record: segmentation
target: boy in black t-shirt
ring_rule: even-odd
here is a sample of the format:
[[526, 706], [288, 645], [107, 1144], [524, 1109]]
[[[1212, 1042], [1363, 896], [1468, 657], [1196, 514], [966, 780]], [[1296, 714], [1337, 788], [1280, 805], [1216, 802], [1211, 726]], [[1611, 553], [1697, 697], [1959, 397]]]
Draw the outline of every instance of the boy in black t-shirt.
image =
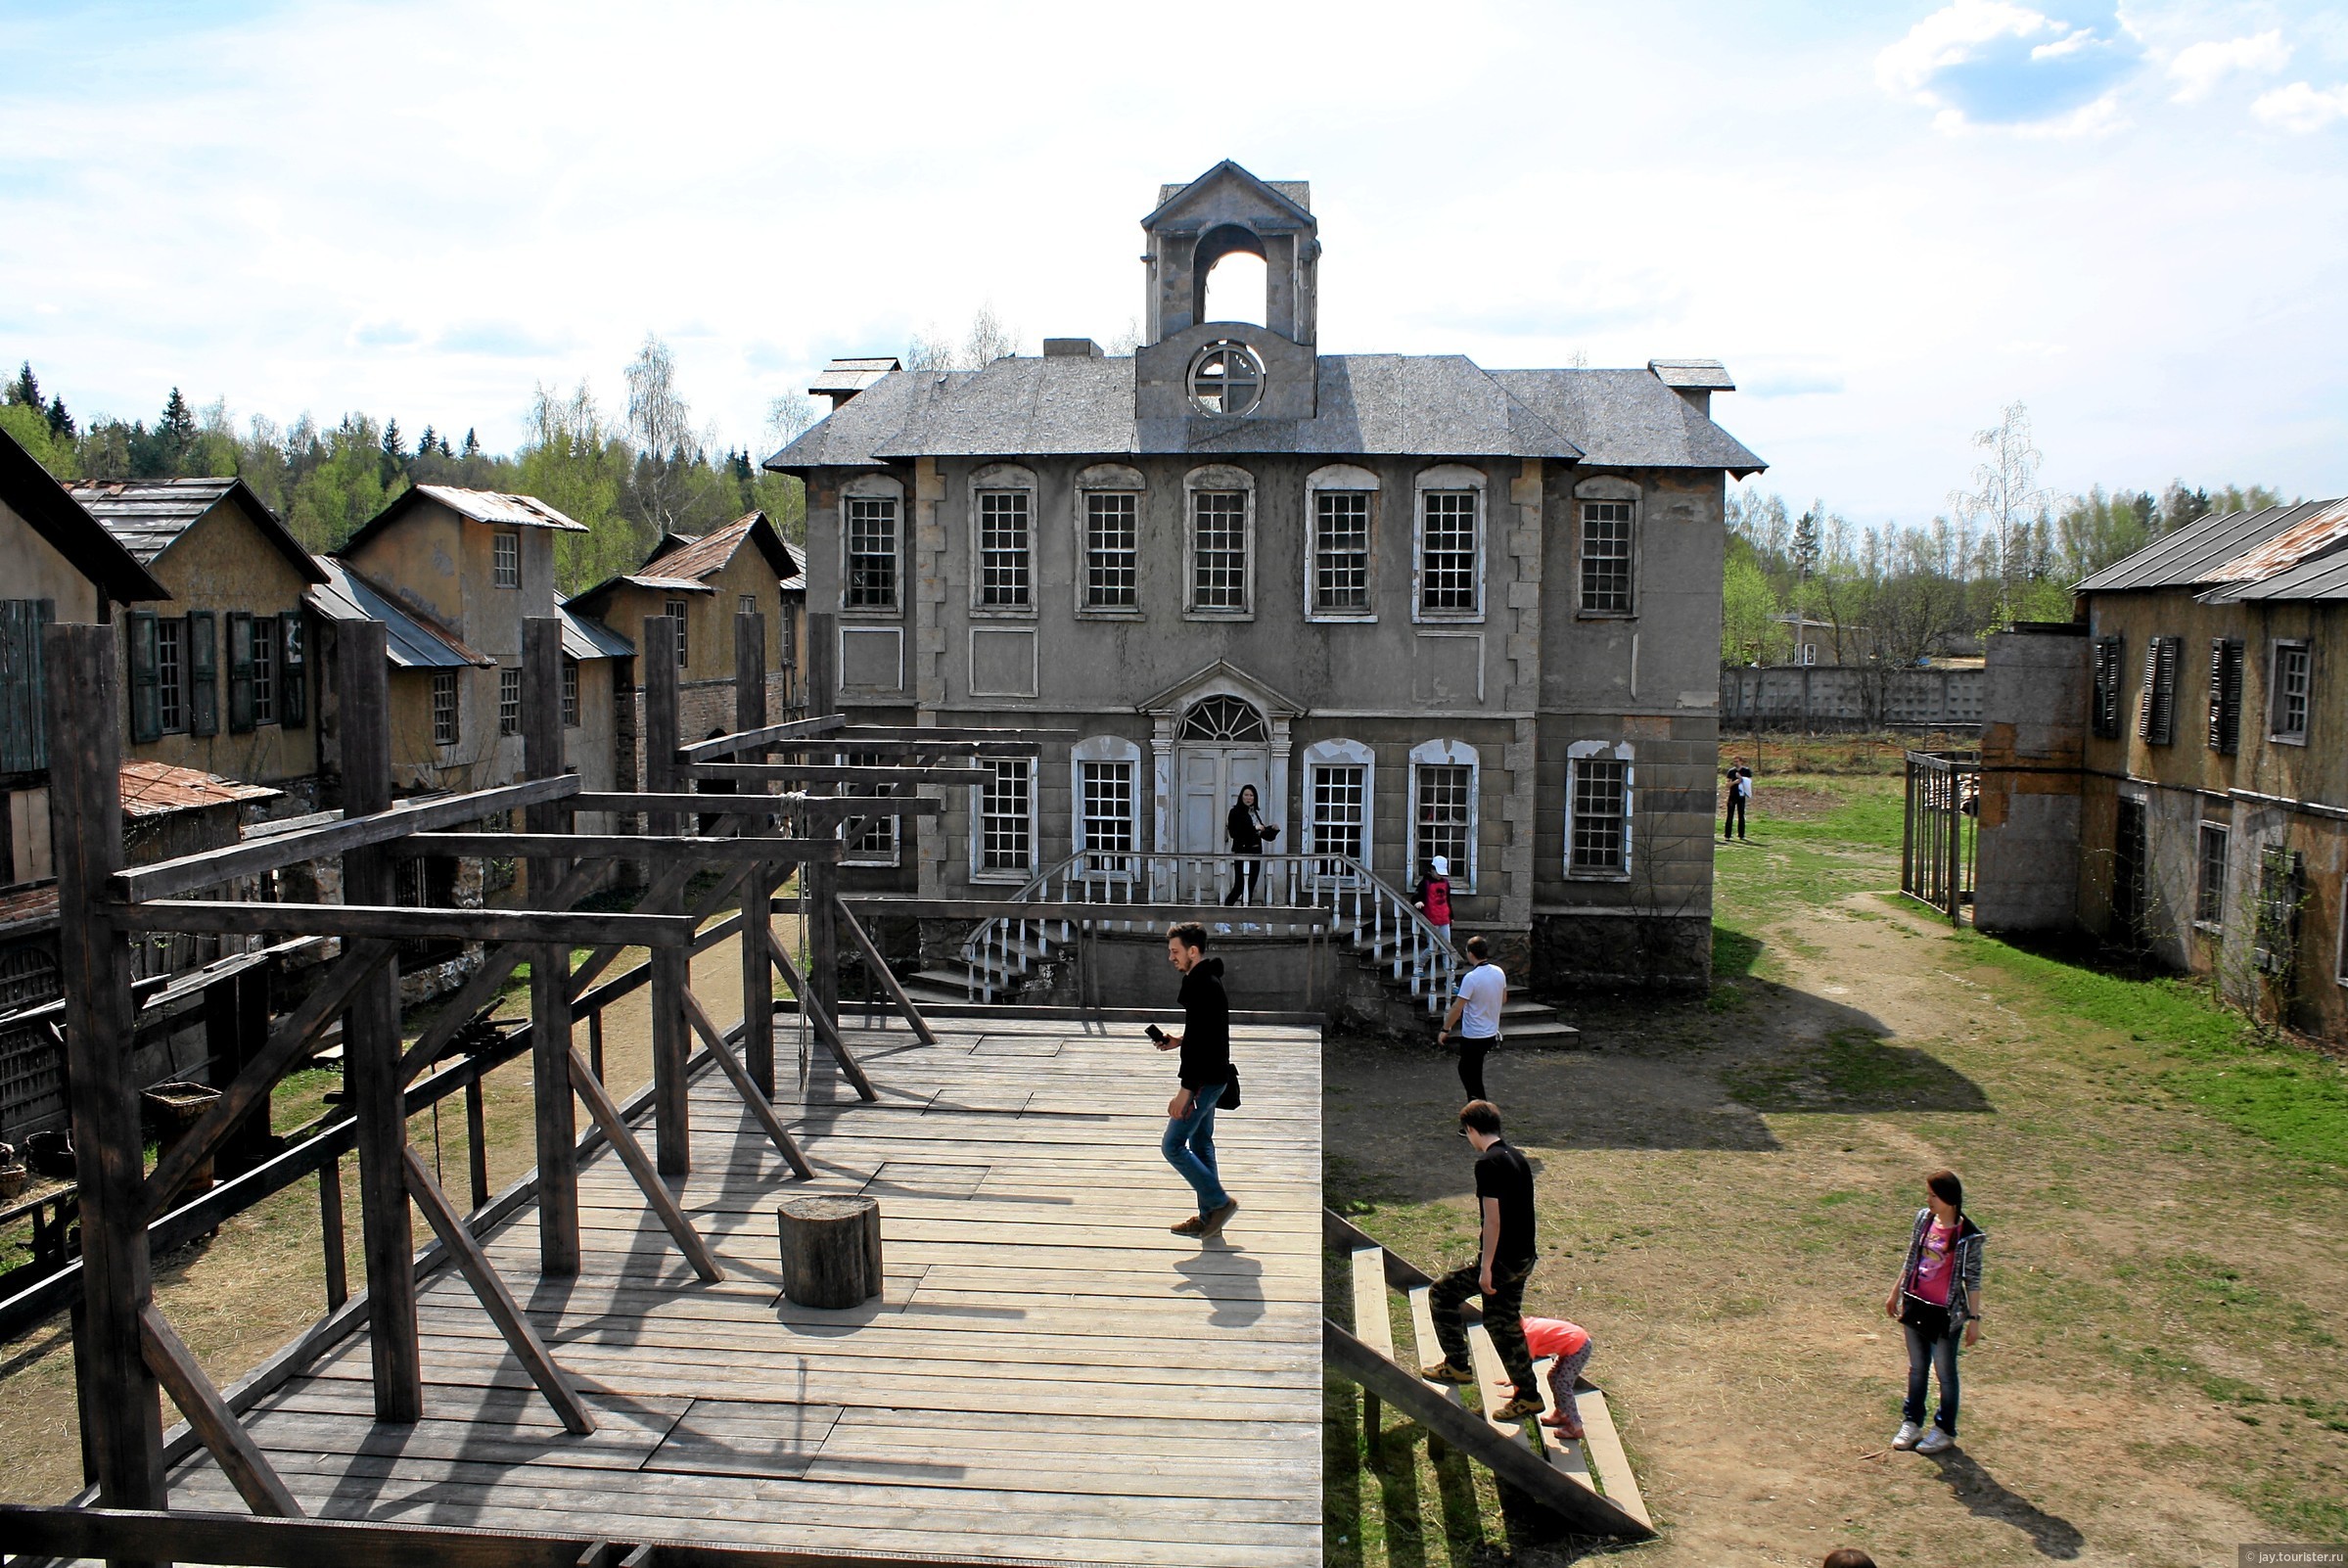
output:
[[1484, 1325], [1514, 1386], [1514, 1399], [1487, 1415], [1496, 1421], [1539, 1414], [1543, 1407], [1521, 1321], [1522, 1298], [1536, 1261], [1533, 1175], [1524, 1157], [1502, 1139], [1498, 1112], [1488, 1100], [1471, 1100], [1459, 1113], [1460, 1130], [1477, 1151], [1476, 1186], [1480, 1216], [1479, 1260], [1437, 1280], [1429, 1294], [1430, 1314], [1446, 1359], [1420, 1369], [1429, 1381], [1470, 1385], [1476, 1381], [1459, 1308], [1471, 1294], [1482, 1297]]

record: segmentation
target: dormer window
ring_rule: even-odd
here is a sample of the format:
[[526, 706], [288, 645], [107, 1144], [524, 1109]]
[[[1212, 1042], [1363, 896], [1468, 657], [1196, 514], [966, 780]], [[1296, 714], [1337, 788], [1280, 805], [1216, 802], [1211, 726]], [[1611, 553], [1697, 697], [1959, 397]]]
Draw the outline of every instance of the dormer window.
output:
[[1204, 414], [1234, 416], [1251, 412], [1262, 401], [1266, 377], [1265, 366], [1253, 349], [1243, 343], [1225, 340], [1205, 346], [1192, 360], [1186, 385], [1192, 405]]

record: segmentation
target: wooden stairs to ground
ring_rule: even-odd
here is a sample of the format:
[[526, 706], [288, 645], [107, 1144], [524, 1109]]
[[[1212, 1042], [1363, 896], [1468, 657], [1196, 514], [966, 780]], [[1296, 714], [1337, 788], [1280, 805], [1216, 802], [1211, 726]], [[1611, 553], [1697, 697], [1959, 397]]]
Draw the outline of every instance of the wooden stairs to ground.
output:
[[[1532, 1420], [1498, 1422], [1467, 1408], [1457, 1386], [1423, 1380], [1416, 1368], [1443, 1359], [1429, 1305], [1431, 1278], [1333, 1213], [1324, 1212], [1324, 1239], [1350, 1258], [1355, 1329], [1324, 1319], [1324, 1346], [1329, 1363], [1364, 1391], [1364, 1429], [1375, 1439], [1381, 1401], [1422, 1425], [1437, 1455], [1444, 1444], [1458, 1450], [1582, 1533], [1637, 1539], [1653, 1536], [1653, 1528], [1601, 1392], [1585, 1380], [1577, 1381], [1576, 1398], [1587, 1437], [1572, 1443]], [[1514, 1393], [1489, 1335], [1479, 1322], [1468, 1328], [1484, 1410], [1498, 1408]], [[1400, 1290], [1408, 1298], [1414, 1360], [1397, 1358], [1388, 1308], [1388, 1291]], [[1543, 1378], [1544, 1414], [1554, 1408]]]

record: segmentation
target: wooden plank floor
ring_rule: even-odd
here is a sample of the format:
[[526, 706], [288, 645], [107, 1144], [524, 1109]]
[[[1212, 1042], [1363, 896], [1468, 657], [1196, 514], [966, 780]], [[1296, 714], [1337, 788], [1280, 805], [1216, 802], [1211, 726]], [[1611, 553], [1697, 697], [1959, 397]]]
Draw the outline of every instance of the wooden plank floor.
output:
[[[304, 1507], [317, 1516], [602, 1534], [616, 1539], [1126, 1564], [1303, 1565], [1321, 1561], [1319, 1053], [1314, 1030], [1242, 1026], [1234, 1032], [1245, 1105], [1218, 1119], [1219, 1163], [1243, 1208], [1223, 1237], [1203, 1245], [1167, 1231], [1192, 1199], [1157, 1152], [1174, 1073], [1131, 1024], [952, 1020], [929, 1048], [897, 1028], [852, 1036], [882, 1101], [861, 1105], [818, 1053], [806, 1089], [788, 1088], [780, 1106], [818, 1173], [799, 1185], [714, 1071], [693, 1085], [694, 1172], [679, 1194], [729, 1273], [719, 1285], [698, 1283], [608, 1151], [581, 1171], [583, 1271], [568, 1282], [538, 1277], [534, 1212], [526, 1209], [493, 1237], [490, 1255], [598, 1415], [598, 1432], [566, 1435], [453, 1270], [429, 1280], [420, 1303], [428, 1419], [408, 1429], [373, 1425], [363, 1334], [268, 1398], [248, 1423]], [[873, 1193], [882, 1204], [887, 1288], [878, 1303], [837, 1314], [779, 1303], [773, 1208], [794, 1189]], [[199, 1457], [174, 1476], [172, 1505], [243, 1511], [217, 1468]]]

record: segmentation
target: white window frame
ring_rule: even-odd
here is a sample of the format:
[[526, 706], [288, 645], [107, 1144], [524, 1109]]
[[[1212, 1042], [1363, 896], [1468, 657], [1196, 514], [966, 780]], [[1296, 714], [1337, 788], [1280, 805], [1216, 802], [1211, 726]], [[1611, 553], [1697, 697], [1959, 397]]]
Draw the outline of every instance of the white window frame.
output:
[[[904, 485], [893, 477], [866, 474], [842, 485], [838, 510], [839, 528], [839, 613], [847, 619], [902, 619], [907, 599], [907, 542], [908, 521]], [[855, 605], [849, 603], [852, 581], [851, 528], [852, 501], [888, 502], [892, 521], [892, 548], [893, 577], [890, 601], [884, 605]]]
[[[444, 669], [432, 671], [429, 708], [434, 744], [437, 747], [455, 746], [461, 742], [462, 700], [460, 670]], [[447, 723], [444, 730], [441, 721], [441, 699], [445, 694]]]
[[521, 536], [519, 529], [492, 529], [492, 584], [497, 589], [519, 589], [521, 585]]
[[161, 616], [156, 619], [157, 648], [158, 729], [162, 734], [181, 733], [188, 731], [191, 705], [188, 689], [189, 641], [185, 617]]
[[[878, 817], [869, 819], [864, 834], [852, 841], [846, 839], [845, 821], [837, 829], [843, 839], [842, 865], [895, 867], [901, 862], [904, 817]], [[832, 761], [847, 765], [877, 765], [896, 761], [868, 753], [844, 752], [835, 754]], [[878, 797], [886, 785], [844, 785], [840, 793], [847, 795]], [[869, 835], [876, 830], [886, 831], [887, 851], [868, 846]]]
[[522, 670], [517, 666], [500, 666], [498, 669], [499, 690], [498, 703], [498, 732], [500, 737], [519, 736], [523, 728], [523, 689]]
[[[2274, 639], [2270, 648], [2268, 705], [2268, 739], [2274, 743], [2305, 747], [2309, 742], [2313, 713], [2313, 648], [2307, 639]], [[2302, 696], [2301, 726], [2295, 731], [2284, 729], [2281, 724], [2284, 697], [2284, 661], [2288, 653], [2297, 653], [2305, 663], [2305, 690]]]
[[1015, 765], [1025, 768], [1027, 775], [1027, 862], [1024, 868], [985, 868], [984, 863], [984, 785], [968, 786], [968, 828], [970, 879], [975, 883], [1022, 885], [1033, 879], [1039, 867], [1039, 796], [1036, 759], [986, 759], [989, 766]]
[[[1634, 846], [1633, 828], [1635, 818], [1636, 786], [1634, 749], [1630, 743], [1591, 740], [1570, 743], [1564, 802], [1564, 823], [1563, 869], [1567, 879], [1588, 882], [1630, 882], [1634, 871]], [[1623, 806], [1621, 815], [1622, 867], [1618, 870], [1577, 868], [1574, 857], [1577, 786], [1581, 772], [1580, 763], [1591, 760], [1617, 761], [1624, 764]]]
[[665, 598], [664, 613], [674, 624], [675, 665], [680, 673], [689, 667], [688, 633], [690, 599], [687, 595]]
[[1414, 882], [1429, 853], [1420, 843], [1420, 769], [1427, 765], [1465, 766], [1468, 771], [1464, 855], [1453, 858], [1450, 880], [1455, 895], [1475, 893], [1480, 828], [1480, 759], [1476, 748], [1462, 741], [1440, 739], [1414, 745], [1409, 755], [1409, 782], [1407, 809], [1408, 855], [1404, 881], [1405, 886]]
[[[1487, 479], [1482, 470], [1459, 464], [1443, 464], [1423, 470], [1414, 478], [1412, 501], [1411, 605], [1414, 623], [1479, 623], [1485, 620], [1487, 563], [1489, 556], [1490, 512]], [[1475, 534], [1472, 609], [1431, 609], [1426, 606], [1425, 562], [1426, 505], [1430, 492], [1471, 492]]]
[[[1148, 487], [1141, 471], [1125, 465], [1101, 464], [1082, 469], [1076, 478], [1073, 506], [1075, 568], [1073, 575], [1074, 613], [1079, 619], [1136, 620], [1143, 618], [1141, 600], [1141, 538], [1147, 527]], [[1127, 494], [1132, 497], [1134, 513], [1134, 604], [1127, 606], [1090, 603], [1090, 501], [1095, 494]]]
[[757, 615], [761, 614], [758, 596], [752, 593], [742, 593], [738, 595], [737, 615]]
[[255, 613], [253, 618], [249, 649], [253, 718], [255, 726], [279, 723], [282, 669], [279, 642], [280, 620], [274, 615]]
[[[1577, 618], [1604, 620], [1635, 619], [1639, 613], [1639, 579], [1643, 533], [1643, 494], [1634, 482], [1607, 476], [1596, 476], [1576, 484], [1572, 493], [1570, 519], [1572, 544], [1571, 590]], [[1585, 594], [1585, 560], [1588, 538], [1583, 505], [1593, 502], [1626, 503], [1629, 507], [1630, 549], [1628, 559], [1629, 583], [1628, 604], [1624, 609], [1590, 609]]]
[[[1196, 621], [1247, 621], [1255, 619], [1255, 585], [1259, 561], [1257, 485], [1253, 475], [1233, 465], [1208, 465], [1193, 469], [1184, 476], [1182, 520], [1183, 573], [1181, 591], [1184, 619]], [[1197, 541], [1196, 497], [1203, 492], [1239, 492], [1243, 497], [1242, 548], [1245, 556], [1240, 587], [1241, 604], [1237, 608], [1197, 608]]]
[[[1374, 870], [1377, 773], [1374, 751], [1368, 745], [1345, 737], [1312, 743], [1303, 752], [1299, 773], [1301, 791], [1295, 820], [1304, 824], [1298, 853], [1312, 854], [1325, 853], [1318, 844], [1320, 825], [1314, 807], [1314, 773], [1319, 767], [1359, 765], [1363, 770], [1363, 819], [1361, 824], [1359, 863]], [[1316, 885], [1352, 885], [1353, 877], [1324, 877], [1312, 872]]]
[[[1317, 469], [1307, 477], [1303, 525], [1305, 555], [1302, 603], [1307, 622], [1329, 623], [1371, 623], [1377, 622], [1377, 546], [1382, 506], [1382, 484], [1376, 473], [1355, 465], [1336, 464]], [[1324, 609], [1317, 606], [1317, 580], [1320, 562], [1319, 498], [1323, 492], [1368, 493], [1367, 511], [1365, 603], [1361, 609]]]
[[[1033, 471], [1015, 464], [990, 464], [972, 473], [966, 486], [966, 515], [969, 545], [969, 607], [973, 618], [1036, 620], [1041, 579], [1039, 571], [1037, 483]], [[1024, 496], [1025, 531], [1023, 603], [991, 604], [985, 602], [985, 565], [983, 496], [989, 493], [1014, 493]]]
[[[2225, 823], [2202, 820], [2197, 825], [2194, 867], [2195, 871], [2194, 907], [2191, 923], [2196, 929], [2213, 934], [2222, 933], [2231, 876], [2231, 827]], [[2221, 856], [2217, 913], [2207, 917], [2200, 908], [2207, 861], [2207, 842], [2213, 833], [2226, 843]]]
[[[1145, 774], [1140, 744], [1121, 736], [1092, 736], [1072, 747], [1070, 769], [1072, 842], [1074, 853], [1084, 854], [1090, 848], [1084, 792], [1084, 770], [1086, 763], [1122, 763], [1131, 771], [1128, 831], [1130, 847], [1126, 853], [1137, 867], [1148, 847], [1143, 834], [1143, 794]], [[1124, 883], [1134, 880], [1134, 872], [1086, 867], [1082, 874], [1090, 880]]]

